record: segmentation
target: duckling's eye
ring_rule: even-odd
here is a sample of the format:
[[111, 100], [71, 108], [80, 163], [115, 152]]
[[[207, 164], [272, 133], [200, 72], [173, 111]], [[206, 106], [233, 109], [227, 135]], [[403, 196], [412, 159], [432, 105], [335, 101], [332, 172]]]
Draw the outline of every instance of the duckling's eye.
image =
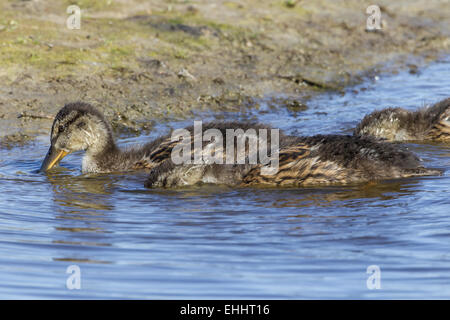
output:
[[85, 127], [86, 123], [83, 121], [82, 121], [78, 123], [77, 126], [78, 128], [82, 128]]
[[64, 131], [64, 126], [63, 125], [59, 125], [58, 130], [59, 134], [60, 133]]

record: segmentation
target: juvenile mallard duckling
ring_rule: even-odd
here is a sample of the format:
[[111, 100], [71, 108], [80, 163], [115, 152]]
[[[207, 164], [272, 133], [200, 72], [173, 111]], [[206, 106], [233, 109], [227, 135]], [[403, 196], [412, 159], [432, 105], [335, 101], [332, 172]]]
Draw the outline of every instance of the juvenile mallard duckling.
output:
[[158, 139], [140, 148], [134, 148], [127, 150], [120, 150], [115, 143], [111, 127], [102, 114], [88, 103], [78, 102], [66, 104], [57, 114], [52, 125], [50, 140], [51, 140], [51, 146], [41, 166], [41, 171], [47, 171], [57, 164], [67, 155], [75, 151], [84, 150], [85, 154], [82, 161], [82, 173], [97, 173], [122, 172], [154, 167], [154, 161], [150, 159], [151, 153], [163, 143], [162, 139]]
[[[65, 105], [57, 114], [51, 130], [51, 145], [41, 167], [41, 171], [47, 171], [57, 164], [63, 157], [74, 151], [86, 150], [82, 163], [82, 172], [87, 173], [123, 172], [144, 169], [149, 170], [149, 177], [146, 183], [146, 187], [170, 187], [202, 183], [212, 183], [243, 186], [254, 185], [293, 186], [321, 184], [343, 184], [385, 179], [440, 174], [439, 170], [425, 169], [414, 154], [397, 146], [386, 143], [378, 142], [373, 139], [353, 136], [323, 135], [308, 137], [298, 137], [286, 135], [281, 132], [279, 136], [279, 163], [277, 172], [269, 176], [262, 173], [263, 164], [217, 164], [175, 164], [172, 159], [172, 152], [181, 140], [172, 141], [171, 135], [164, 136], [140, 147], [121, 151], [115, 144], [111, 128], [101, 113], [88, 104], [79, 102]], [[267, 126], [250, 123], [213, 123], [203, 125], [203, 132], [212, 128], [217, 129], [225, 136], [228, 129], [271, 129]], [[191, 126], [188, 130], [192, 138], [195, 130]], [[194, 137], [192, 143], [192, 154], [195, 153]], [[204, 140], [202, 148], [208, 145]]]
[[364, 117], [355, 130], [353, 134], [363, 136], [371, 136], [384, 139], [391, 141], [425, 141], [450, 142], [450, 97], [429, 107], [420, 109], [416, 111], [410, 111], [400, 108], [388, 108], [380, 111], [376, 111]]
[[204, 182], [243, 186], [254, 186], [258, 185], [275, 186], [300, 186], [346, 184], [353, 184], [372, 181], [420, 176], [438, 175], [442, 173], [437, 170], [424, 168], [419, 160], [413, 153], [398, 146], [368, 138], [345, 135], [318, 135], [310, 137], [295, 137], [280, 134], [279, 169], [274, 175], [262, 175], [263, 165], [225, 165], [221, 164], [203, 165], [176, 165], [168, 158], [163, 161], [151, 171], [145, 187], [170, 187], [186, 185]]

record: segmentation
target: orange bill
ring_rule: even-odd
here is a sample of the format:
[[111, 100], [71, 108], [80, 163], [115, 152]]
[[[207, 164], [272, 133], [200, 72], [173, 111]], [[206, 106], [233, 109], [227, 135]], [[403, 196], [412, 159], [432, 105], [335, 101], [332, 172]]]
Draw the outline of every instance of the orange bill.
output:
[[51, 169], [53, 167], [62, 159], [69, 153], [63, 150], [58, 150], [52, 146], [51, 146], [41, 166], [40, 171], [47, 171]]

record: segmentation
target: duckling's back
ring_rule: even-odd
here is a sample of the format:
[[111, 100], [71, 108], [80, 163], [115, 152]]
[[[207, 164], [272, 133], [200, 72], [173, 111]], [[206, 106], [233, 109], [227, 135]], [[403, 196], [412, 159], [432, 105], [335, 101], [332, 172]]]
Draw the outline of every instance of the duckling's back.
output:
[[268, 175], [262, 170], [265, 165], [261, 164], [186, 164], [176, 165], [168, 158], [152, 169], [146, 184], [147, 187], [170, 187], [188, 185], [199, 183], [209, 183], [246, 186], [253, 185], [288, 186], [316, 185], [347, 184], [376, 180], [440, 174], [437, 170], [424, 168], [416, 156], [398, 145], [381, 142], [368, 137], [364, 137], [337, 135], [320, 135], [309, 137], [295, 137], [280, 133], [280, 144], [278, 169], [274, 174]]
[[[297, 144], [280, 151], [280, 164], [278, 172], [272, 176], [265, 176], [261, 174], [260, 167], [252, 168], [243, 179], [243, 184], [248, 185], [264, 184], [275, 185], [294, 185], [347, 184], [358, 183], [367, 181], [441, 174], [438, 170], [424, 168], [417, 157], [412, 153], [395, 144], [390, 144], [372, 139], [354, 136], [332, 135], [320, 135], [316, 136], [301, 138]], [[291, 157], [292, 150], [304, 149], [303, 154], [296, 153], [297, 157]]]
[[450, 97], [431, 106], [420, 109], [416, 111], [411, 111], [401, 108], [387, 108], [370, 114], [365, 116], [355, 129], [354, 134], [361, 136], [370, 136], [385, 139], [392, 141], [442, 141], [446, 142], [450, 141]]

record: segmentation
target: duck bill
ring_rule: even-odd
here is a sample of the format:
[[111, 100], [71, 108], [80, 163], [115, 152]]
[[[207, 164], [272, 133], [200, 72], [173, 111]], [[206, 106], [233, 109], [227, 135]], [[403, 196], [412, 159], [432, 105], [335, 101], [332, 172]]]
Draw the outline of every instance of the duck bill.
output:
[[49, 170], [53, 167], [58, 163], [69, 153], [63, 150], [58, 150], [52, 146], [51, 146], [41, 166], [40, 171], [44, 172]]

